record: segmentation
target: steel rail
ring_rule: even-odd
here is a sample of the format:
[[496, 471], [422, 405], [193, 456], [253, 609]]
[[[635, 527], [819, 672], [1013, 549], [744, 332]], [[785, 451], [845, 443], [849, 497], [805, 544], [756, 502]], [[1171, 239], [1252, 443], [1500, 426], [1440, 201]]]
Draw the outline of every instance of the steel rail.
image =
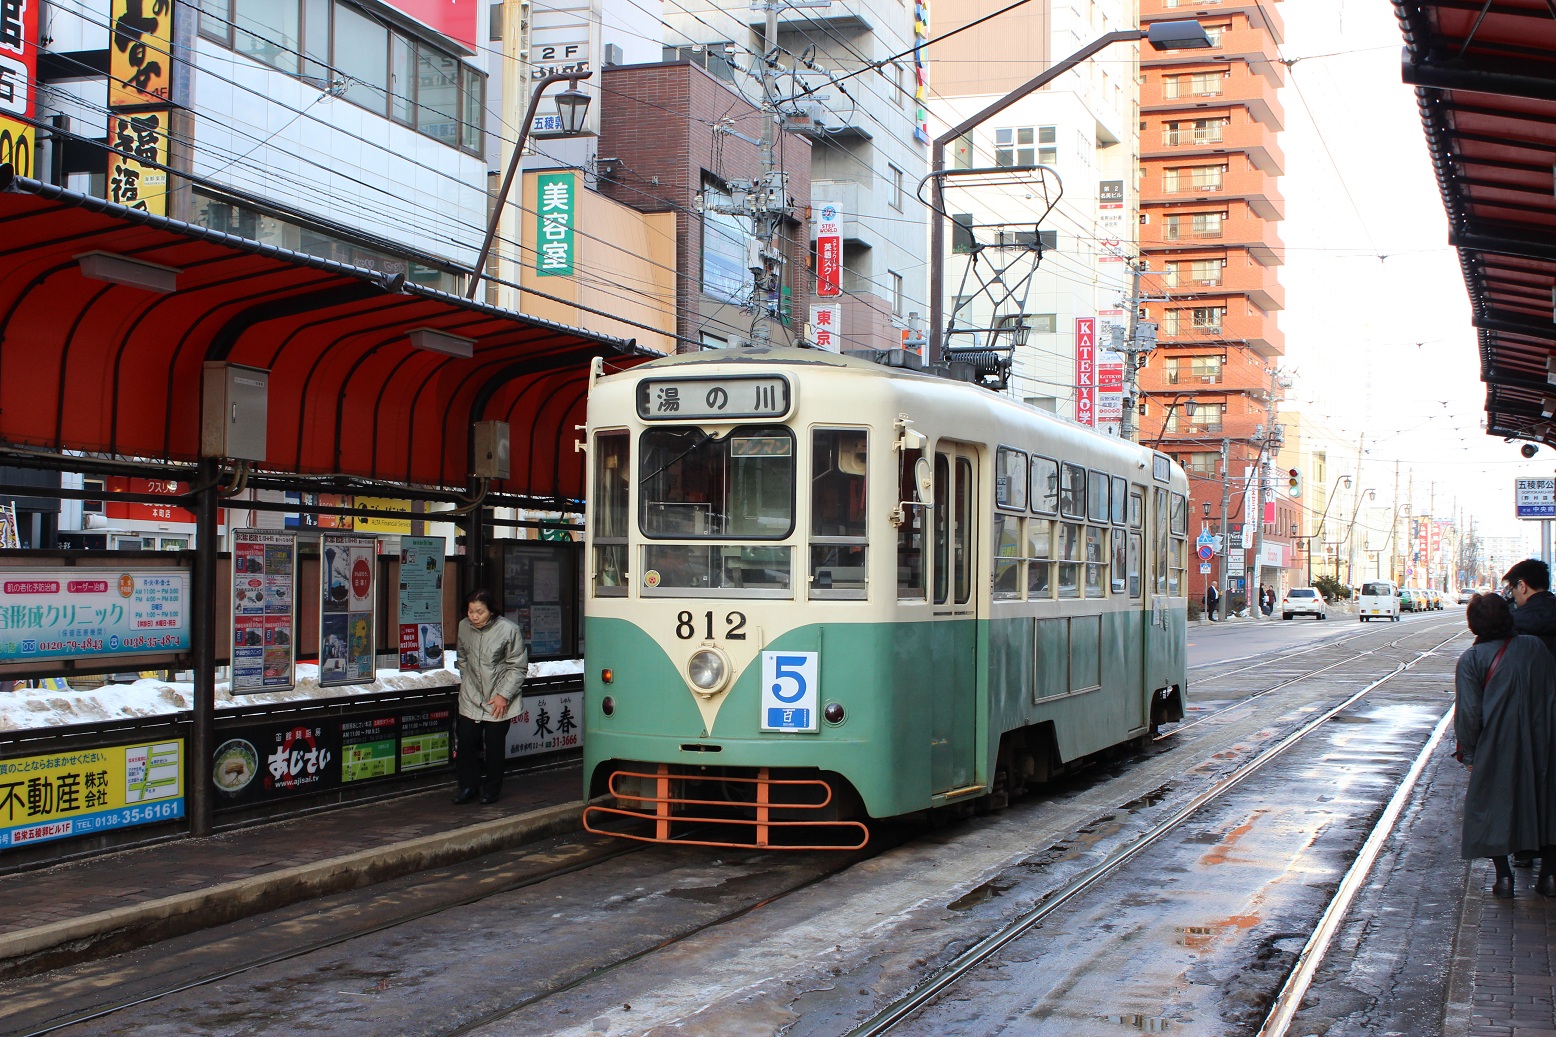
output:
[[1442, 716], [1424, 747], [1420, 751], [1335, 893], [1313, 933], [1299, 954], [1296, 964], [1276, 998], [1256, 1037], [1284, 1037], [1336, 932], [1346, 916], [1356, 895], [1369, 878], [1374, 864], [1409, 800], [1420, 776], [1453, 720], [1454, 710], [1450, 707]]
[[976, 943], [914, 987], [911, 991], [845, 1035], [845, 1037], [874, 1037], [887, 1033], [938, 997], [966, 975], [1056, 911], [1123, 867], [1215, 800], [1226, 794], [1378, 687], [1404, 673], [1465, 632], [1459, 631], [1374, 681], [1305, 724], [1198, 795], [1151, 830], [1109, 853], [1102, 862], [1065, 884], [1038, 905]]

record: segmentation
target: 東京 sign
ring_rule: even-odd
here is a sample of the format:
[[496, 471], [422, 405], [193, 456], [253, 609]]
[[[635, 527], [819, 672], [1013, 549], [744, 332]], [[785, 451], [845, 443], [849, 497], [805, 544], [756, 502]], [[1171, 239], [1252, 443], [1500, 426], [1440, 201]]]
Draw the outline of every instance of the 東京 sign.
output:
[[746, 376], [742, 377], [646, 379], [638, 385], [637, 411], [640, 418], [651, 421], [780, 419], [791, 409], [790, 384], [782, 376]]

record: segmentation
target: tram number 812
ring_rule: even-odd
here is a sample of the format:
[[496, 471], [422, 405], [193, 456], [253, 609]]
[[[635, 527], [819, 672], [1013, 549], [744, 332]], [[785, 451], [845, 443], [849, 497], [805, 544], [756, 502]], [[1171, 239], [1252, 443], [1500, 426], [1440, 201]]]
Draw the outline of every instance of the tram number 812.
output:
[[[744, 629], [746, 618], [742, 612], [732, 611], [726, 615], [724, 622], [728, 625], [724, 635], [726, 640], [746, 640]], [[694, 614], [689, 611], [680, 611], [677, 618], [676, 636], [681, 639], [688, 640], [696, 637], [696, 627]], [[715, 639], [714, 624], [714, 612], [710, 610], [704, 613], [706, 628], [705, 640]]]

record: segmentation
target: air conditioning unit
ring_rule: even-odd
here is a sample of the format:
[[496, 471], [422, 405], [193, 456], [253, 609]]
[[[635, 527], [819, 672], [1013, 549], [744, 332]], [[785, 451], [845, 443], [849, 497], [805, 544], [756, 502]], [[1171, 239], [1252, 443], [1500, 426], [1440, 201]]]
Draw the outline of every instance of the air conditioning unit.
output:
[[1198, 283], [1203, 286], [1211, 286], [1218, 285], [1220, 281], [1214, 280], [1202, 280]]

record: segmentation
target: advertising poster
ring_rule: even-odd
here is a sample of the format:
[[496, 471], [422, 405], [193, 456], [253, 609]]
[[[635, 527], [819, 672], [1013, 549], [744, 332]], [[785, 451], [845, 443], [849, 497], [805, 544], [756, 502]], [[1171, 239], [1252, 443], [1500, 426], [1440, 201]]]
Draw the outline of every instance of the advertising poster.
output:
[[218, 731], [219, 744], [214, 754], [212, 775], [220, 806], [234, 806], [322, 791], [340, 783], [340, 719], [327, 721]]
[[506, 757], [511, 758], [576, 747], [582, 744], [579, 718], [582, 701], [581, 694], [566, 693], [523, 697], [523, 710], [511, 719], [506, 742]]
[[397, 732], [398, 722], [395, 716], [344, 719], [341, 723], [341, 782], [347, 783], [395, 775], [399, 748]]
[[140, 0], [112, 0], [111, 12], [112, 34], [109, 52], [109, 106], [114, 107], [141, 107], [165, 104], [170, 100], [172, 76], [171, 45], [175, 4]]
[[377, 541], [374, 537], [321, 533], [320, 623], [320, 687], [367, 683], [374, 679], [374, 647], [373, 643]]
[[399, 668], [402, 672], [441, 668], [443, 664], [442, 596], [445, 541], [442, 537], [402, 537], [400, 541], [400, 571], [398, 593]]
[[233, 621], [231, 657], [231, 690], [234, 695], [292, 688], [295, 669], [295, 577], [296, 541], [291, 534], [237, 529], [233, 535], [232, 565]]
[[165, 216], [167, 208], [169, 147], [168, 129], [170, 110], [111, 114], [109, 118], [107, 177], [109, 199], [117, 204]]
[[815, 295], [819, 297], [837, 297], [841, 295], [842, 249], [841, 220], [837, 204], [832, 202], [821, 202], [816, 207], [816, 274]]
[[0, 577], [0, 658], [7, 662], [30, 662], [49, 659], [93, 659], [127, 655], [174, 654], [190, 650], [190, 571], [181, 568], [95, 569], [83, 566], [51, 569], [6, 569]]
[[452, 707], [406, 712], [399, 716], [399, 767], [402, 772], [447, 764], [451, 761], [452, 729], [454, 713]]
[[87, 749], [50, 755], [0, 760], [0, 850], [32, 843], [175, 819], [184, 816], [183, 741], [177, 738], [166, 742]]
[[1096, 415], [1097, 374], [1096, 369], [1096, 319], [1091, 317], [1080, 317], [1075, 319], [1076, 365], [1076, 389], [1075, 420], [1082, 425], [1096, 426]]
[[16, 175], [30, 177], [35, 175], [34, 162], [36, 133], [29, 120], [36, 116], [35, 94], [37, 87], [39, 0], [13, 1], [0, 5], [0, 81], [5, 87], [0, 93], [0, 163], [10, 163]]
[[[392, 498], [354, 496], [351, 501], [358, 512], [353, 518], [351, 525], [344, 528], [354, 528], [359, 533], [372, 534], [409, 535], [412, 531], [410, 501]], [[401, 512], [407, 514], [407, 519], [386, 518], [362, 514], [363, 511], [378, 511]]]
[[[297, 512], [284, 514], [285, 528], [320, 529], [354, 529], [353, 515], [341, 515], [312, 512]], [[355, 505], [351, 495], [290, 491], [285, 491], [284, 496], [287, 503], [309, 506], [324, 506], [350, 508]]]

